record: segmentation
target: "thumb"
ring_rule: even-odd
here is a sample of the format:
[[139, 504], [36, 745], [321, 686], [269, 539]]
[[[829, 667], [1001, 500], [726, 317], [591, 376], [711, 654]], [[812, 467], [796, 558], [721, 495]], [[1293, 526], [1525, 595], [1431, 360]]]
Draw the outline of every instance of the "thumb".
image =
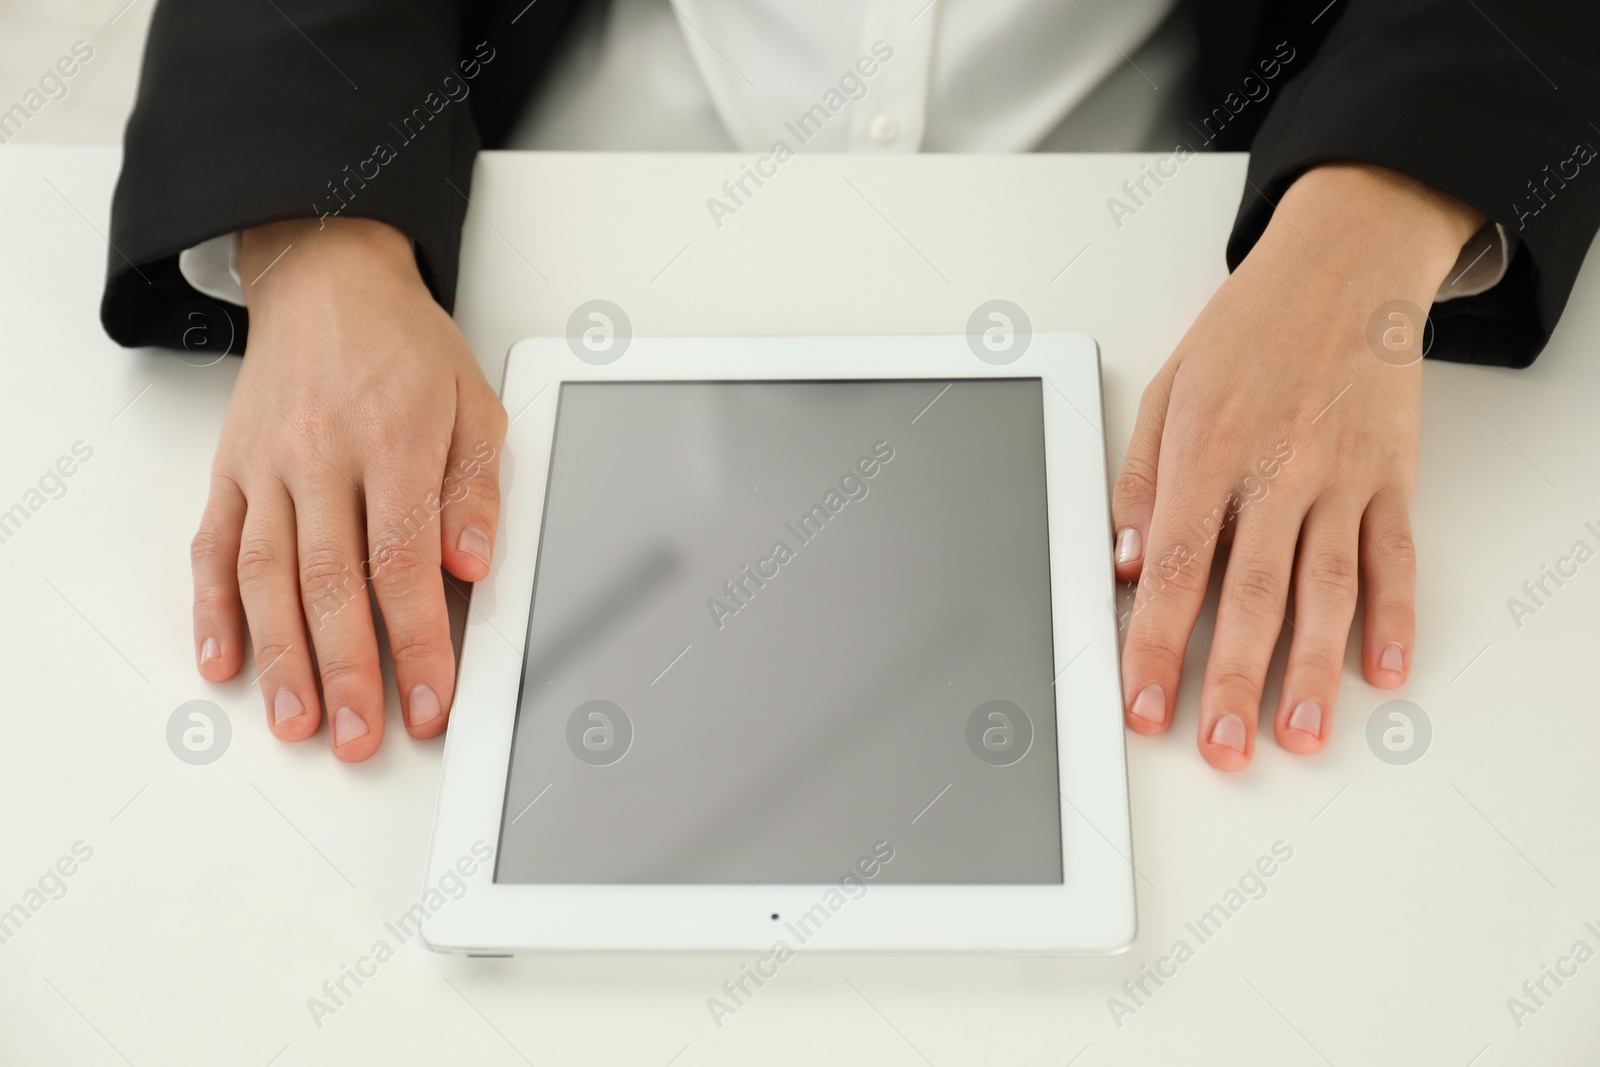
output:
[[507, 416], [498, 398], [485, 387], [465, 392], [460, 401], [441, 492], [443, 506], [441, 518], [442, 560], [449, 573], [462, 581], [477, 581], [489, 575], [501, 503], [499, 480], [501, 452], [507, 428]]
[[1142, 397], [1134, 429], [1113, 493], [1112, 512], [1115, 535], [1115, 571], [1119, 580], [1131, 582], [1139, 580], [1157, 493], [1158, 461], [1163, 430], [1177, 364], [1170, 361], [1149, 383]]

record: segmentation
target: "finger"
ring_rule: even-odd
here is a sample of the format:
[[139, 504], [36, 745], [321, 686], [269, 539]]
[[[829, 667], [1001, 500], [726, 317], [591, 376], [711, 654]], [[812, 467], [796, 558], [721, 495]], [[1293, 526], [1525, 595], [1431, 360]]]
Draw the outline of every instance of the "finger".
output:
[[202, 677], [220, 683], [234, 676], [242, 663], [245, 632], [236, 568], [246, 508], [244, 495], [230, 477], [215, 477], [199, 527], [191, 543], [191, 563], [194, 589], [193, 624], [197, 664]]
[[1269, 507], [1264, 503], [1240, 506], [1233, 543], [1222, 584], [1215, 632], [1206, 668], [1197, 741], [1203, 757], [1219, 770], [1238, 770], [1248, 765], [1252, 756], [1266, 673], [1275, 647], [1286, 622], [1284, 614], [1297, 536], [1304, 512], [1281, 505]]
[[325, 465], [317, 476], [293, 487], [297, 522], [301, 602], [317, 657], [334, 754], [342, 760], [353, 762], [371, 757], [381, 742], [383, 730], [383, 696], [376, 640], [363, 564], [364, 522], [358, 491]]
[[443, 730], [453, 694], [454, 659], [440, 566], [439, 471], [444, 456], [410, 455], [367, 471], [367, 521], [370, 575], [388, 633], [404, 720], [413, 737], [433, 737]]
[[1319, 751], [1326, 743], [1342, 676], [1342, 665], [1357, 597], [1360, 510], [1353, 502], [1321, 499], [1311, 507], [1302, 526], [1294, 576], [1294, 623], [1282, 692], [1274, 723], [1276, 738], [1284, 748], [1303, 755]]
[[1360, 525], [1360, 568], [1365, 597], [1363, 651], [1362, 655], [1364, 675], [1371, 684], [1388, 689], [1401, 685], [1408, 675], [1415, 634], [1415, 549], [1411, 534], [1408, 498], [1399, 488], [1381, 490], [1368, 505]]
[[235, 558], [236, 576], [254, 647], [259, 686], [263, 694], [270, 730], [282, 741], [301, 741], [317, 729], [321, 713], [314, 668], [300, 603], [294, 513], [286, 488], [280, 483], [273, 481], [253, 491], [245, 513], [240, 546]]
[[1144, 548], [1157, 495], [1158, 459], [1175, 366], [1169, 363], [1148, 385], [1141, 399], [1139, 412], [1121, 471], [1113, 492], [1112, 509], [1115, 538], [1115, 565], [1117, 577], [1123, 581], [1137, 581], [1143, 564]]
[[1137, 733], [1152, 734], [1165, 730], [1172, 716], [1188, 642], [1205, 596], [1215, 544], [1215, 534], [1205, 535], [1226, 517], [1225, 509], [1212, 503], [1225, 497], [1225, 489], [1175, 473], [1176, 464], [1169, 464], [1150, 521], [1149, 547], [1140, 574], [1123, 654], [1123, 685], [1126, 721]]
[[479, 581], [489, 573], [500, 508], [499, 476], [500, 454], [507, 430], [507, 416], [498, 399], [484, 390], [463, 390], [441, 491], [443, 499], [442, 558], [450, 573], [465, 581]]

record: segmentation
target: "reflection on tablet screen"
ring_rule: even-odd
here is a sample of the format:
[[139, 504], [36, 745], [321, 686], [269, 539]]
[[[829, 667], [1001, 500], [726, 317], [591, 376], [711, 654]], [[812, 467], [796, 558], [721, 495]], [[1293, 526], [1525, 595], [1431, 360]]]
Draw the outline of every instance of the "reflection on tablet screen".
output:
[[939, 381], [564, 383], [561, 392], [496, 873], [498, 883], [635, 884], [817, 884], [834, 881], [882, 842], [894, 850], [875, 880], [907, 884], [1062, 883], [1041, 380], [1034, 379]]

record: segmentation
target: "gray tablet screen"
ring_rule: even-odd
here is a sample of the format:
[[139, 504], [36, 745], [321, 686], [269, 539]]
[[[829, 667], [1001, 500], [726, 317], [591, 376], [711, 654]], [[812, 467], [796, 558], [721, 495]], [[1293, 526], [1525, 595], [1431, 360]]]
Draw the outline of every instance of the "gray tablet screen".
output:
[[910, 884], [1062, 883], [1041, 381], [1036, 379], [855, 381], [572, 383], [562, 385], [497, 861], [497, 882], [588, 884], [826, 884], [873, 856], [876, 881]]

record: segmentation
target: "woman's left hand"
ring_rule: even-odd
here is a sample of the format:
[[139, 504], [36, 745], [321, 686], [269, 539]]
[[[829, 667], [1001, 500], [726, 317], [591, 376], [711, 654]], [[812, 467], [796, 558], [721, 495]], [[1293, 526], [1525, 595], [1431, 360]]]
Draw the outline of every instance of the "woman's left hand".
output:
[[1285, 194], [1260, 241], [1213, 297], [1146, 391], [1113, 501], [1119, 578], [1140, 582], [1122, 655], [1126, 721], [1137, 733], [1159, 734], [1172, 722], [1187, 645], [1206, 593], [1217, 544], [1231, 533], [1232, 543], [1201, 695], [1197, 742], [1203, 758], [1221, 770], [1242, 770], [1252, 758], [1268, 665], [1284, 625], [1292, 628], [1288, 664], [1272, 727], [1281, 746], [1304, 755], [1321, 750], [1329, 735], [1359, 583], [1366, 590], [1362, 665], [1370, 684], [1393, 689], [1408, 677], [1414, 645], [1415, 556], [1409, 520], [1419, 433], [1423, 313], [1483, 219], [1478, 212], [1416, 180], [1376, 166], [1335, 163], [1308, 171]]

